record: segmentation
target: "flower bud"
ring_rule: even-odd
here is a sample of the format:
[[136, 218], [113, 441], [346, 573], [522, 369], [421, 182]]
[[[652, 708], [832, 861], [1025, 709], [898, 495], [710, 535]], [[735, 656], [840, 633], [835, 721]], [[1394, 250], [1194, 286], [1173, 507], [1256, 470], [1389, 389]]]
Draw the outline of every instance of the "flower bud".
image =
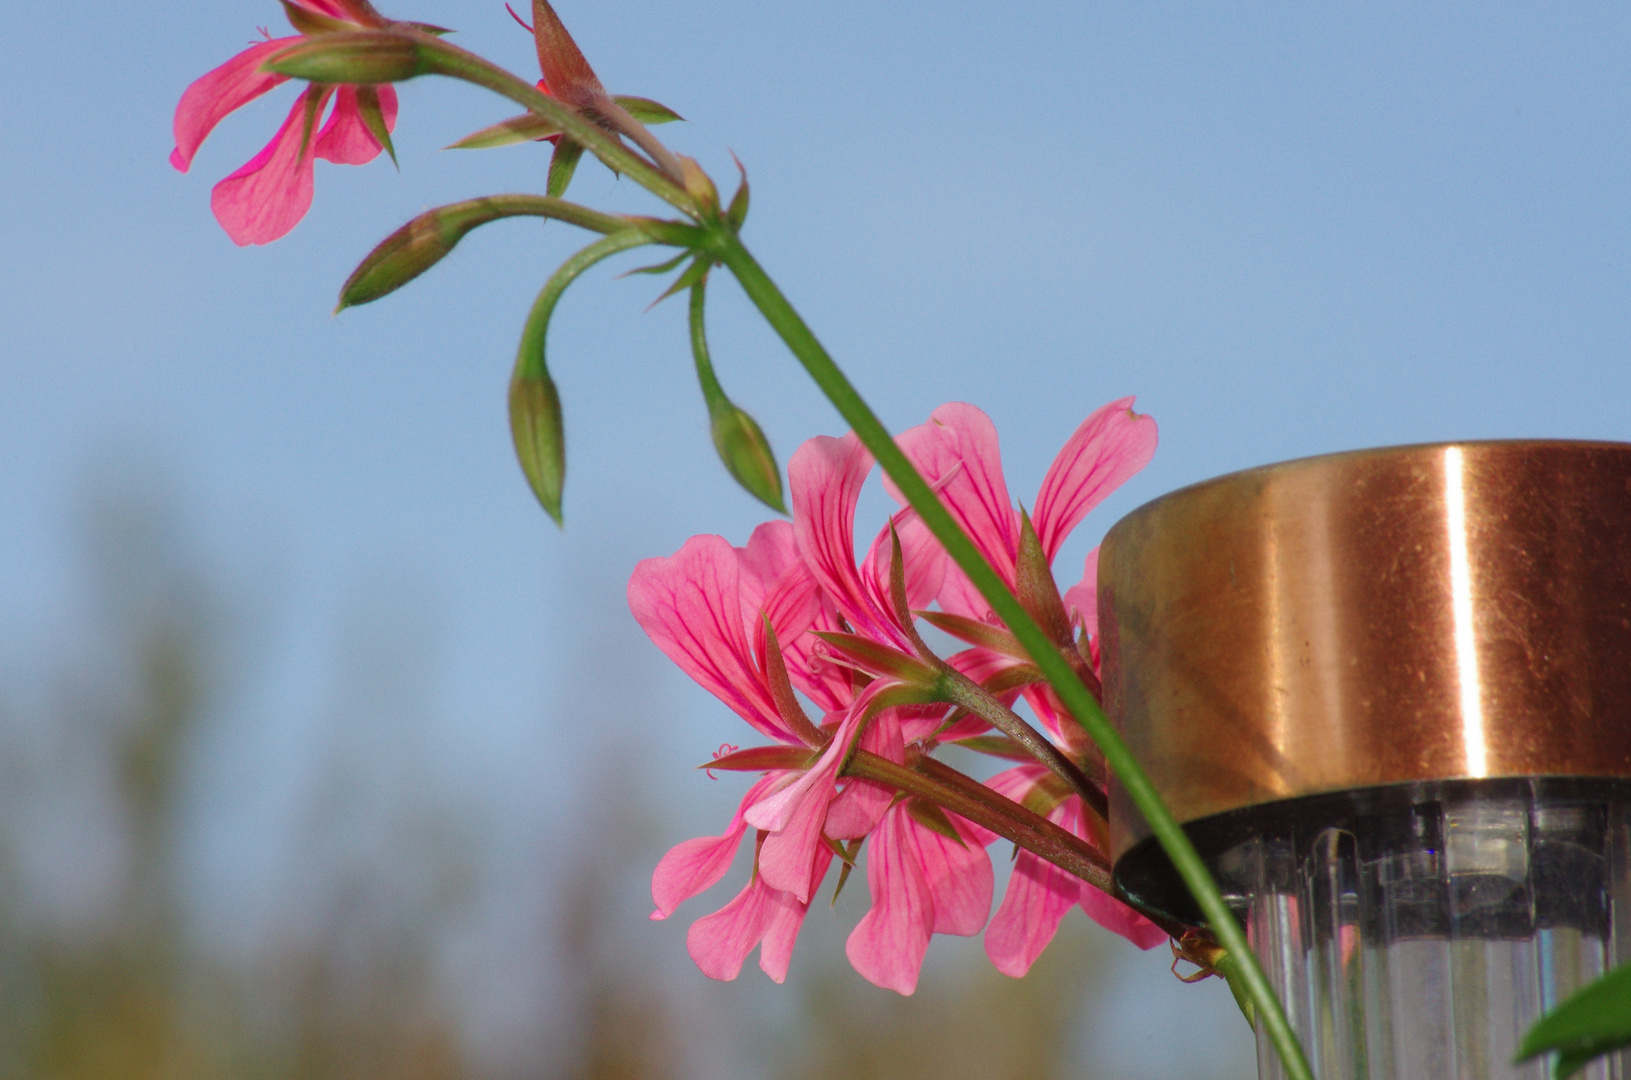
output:
[[520, 464], [536, 497], [558, 526], [563, 524], [561, 505], [564, 476], [564, 430], [558, 393], [551, 377], [543, 370], [522, 370], [518, 368], [509, 385], [509, 410], [513, 439]]
[[325, 33], [275, 53], [262, 67], [266, 71], [323, 84], [381, 84], [406, 80], [430, 70], [423, 62], [418, 43], [414, 39], [392, 31], [371, 30], [340, 33]]
[[727, 469], [740, 485], [762, 502], [781, 513], [786, 513], [779, 467], [768, 441], [757, 422], [747, 413], [722, 396], [709, 402], [711, 435], [717, 451]]
[[337, 310], [373, 301], [399, 288], [427, 270], [447, 254], [471, 229], [506, 215], [506, 209], [494, 199], [474, 199], [437, 208], [418, 215], [385, 239], [360, 263], [343, 285]]

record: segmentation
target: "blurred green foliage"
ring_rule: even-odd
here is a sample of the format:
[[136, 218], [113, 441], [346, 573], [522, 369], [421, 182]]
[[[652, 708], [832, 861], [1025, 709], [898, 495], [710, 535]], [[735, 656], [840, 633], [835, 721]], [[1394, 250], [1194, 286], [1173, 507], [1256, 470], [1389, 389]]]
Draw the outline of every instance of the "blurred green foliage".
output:
[[[404, 733], [403, 715], [428, 710], [423, 649], [389, 611], [360, 620], [340, 647], [336, 715], [332, 753], [301, 813], [315, 842], [300, 871], [316, 923], [249, 949], [225, 949], [200, 930], [184, 862], [196, 835], [188, 832], [186, 798], [218, 763], [201, 750], [234, 694], [258, 673], [248, 589], [224, 580], [163, 500], [143, 485], [94, 493], [81, 526], [89, 608], [84, 640], [29, 676], [32, 685], [0, 688], [0, 1076], [59, 1080], [543, 1080], [671, 1080], [708, 1073], [695, 1029], [695, 991], [712, 987], [692, 970], [671, 978], [679, 957], [650, 958], [650, 939], [631, 941], [624, 894], [654, 861], [650, 808], [628, 799], [614, 812], [593, 808], [592, 840], [554, 869], [556, 974], [571, 1022], [547, 1059], [479, 1068], [456, 991], [437, 967], [434, 946], [486, 887], [467, 820], [422, 794], [413, 762], [371, 781], [367, 774], [390, 742], [398, 754], [424, 754]], [[774, 996], [767, 1021], [725, 1032], [754, 1073], [775, 1080], [928, 1080], [1082, 1077], [1084, 1063], [1072, 1061], [1072, 1026], [1109, 991], [1100, 975], [1110, 942], [1074, 915], [1028, 979], [1011, 981], [982, 964], [941, 965], [911, 1000], [866, 985], [844, 964], [837, 920], [812, 918], [789, 986], [773, 988], [751, 966], [732, 992]], [[23, 853], [79, 869], [42, 893], [19, 868]], [[864, 885], [845, 897], [844, 905], [864, 903]]]

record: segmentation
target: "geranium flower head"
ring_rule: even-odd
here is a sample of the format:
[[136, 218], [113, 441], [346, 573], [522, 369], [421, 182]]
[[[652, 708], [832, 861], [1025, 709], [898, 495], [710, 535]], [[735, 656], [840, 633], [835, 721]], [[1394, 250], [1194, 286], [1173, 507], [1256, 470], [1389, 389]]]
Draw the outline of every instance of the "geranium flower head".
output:
[[[342, 164], [362, 164], [374, 159], [387, 144], [397, 116], [397, 97], [392, 86], [313, 85], [299, 96], [271, 141], [253, 158], [214, 187], [210, 204], [217, 219], [235, 244], [266, 244], [287, 234], [305, 215], [313, 199], [315, 158]], [[268, 58], [308, 36], [338, 30], [373, 29], [387, 22], [364, 0], [285, 0], [284, 7], [299, 34], [257, 42], [192, 83], [183, 94], [174, 117], [175, 147], [169, 159], [177, 170], [187, 172], [199, 147], [214, 128], [227, 115], [285, 82], [289, 77], [261, 70]]]

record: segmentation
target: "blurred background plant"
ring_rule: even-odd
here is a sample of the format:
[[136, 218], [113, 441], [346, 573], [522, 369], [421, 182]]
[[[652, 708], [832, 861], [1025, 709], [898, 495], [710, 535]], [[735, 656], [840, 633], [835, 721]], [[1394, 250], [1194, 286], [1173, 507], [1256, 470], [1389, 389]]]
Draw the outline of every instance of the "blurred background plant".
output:
[[[948, 960], [916, 996], [904, 999], [866, 984], [844, 963], [840, 940], [866, 905], [855, 892], [812, 920], [791, 985], [768, 995], [759, 973], [705, 995], [680, 955], [655, 956], [638, 892], [664, 839], [649, 824], [655, 811], [614, 752], [590, 762], [590, 788], [632, 795], [581, 809], [550, 861], [549, 900], [535, 908], [501, 896], [515, 881], [492, 873], [492, 817], [507, 810], [449, 787], [434, 765], [436, 605], [413, 576], [366, 572], [333, 642], [331, 701], [317, 725], [319, 750], [291, 804], [266, 925], [250, 938], [225, 939], [210, 923], [246, 927], [234, 912], [211, 912], [195, 871], [209, 773], [234, 758], [227, 715], [260, 676], [257, 658], [275, 593], [237, 578], [189, 532], [187, 511], [154, 462], [136, 454], [86, 488], [76, 526], [86, 623], [74, 645], [6, 688], [0, 730], [5, 792], [0, 814], [0, 1074], [49, 1080], [320, 1080], [361, 1077], [432, 1080], [468, 1077], [670, 1079], [737, 1075], [784, 1079], [1120, 1077], [1079, 1051], [1135, 949], [1076, 915], [1028, 979], [1000, 976], [973, 947]], [[548, 1043], [480, 1044], [452, 960], [473, 935], [526, 941], [545, 912], [554, 948], [537, 952], [534, 975], [551, 993], [532, 1021]], [[641, 660], [620, 662], [601, 634], [598, 685], [624, 688], [591, 704], [596, 721], [628, 728], [654, 704]], [[1236, 1076], [1249, 1073], [1249, 1036], [1237, 1019], [1229, 1030]], [[1214, 1025], [1229, 1017], [1221, 984], [1211, 998]]]

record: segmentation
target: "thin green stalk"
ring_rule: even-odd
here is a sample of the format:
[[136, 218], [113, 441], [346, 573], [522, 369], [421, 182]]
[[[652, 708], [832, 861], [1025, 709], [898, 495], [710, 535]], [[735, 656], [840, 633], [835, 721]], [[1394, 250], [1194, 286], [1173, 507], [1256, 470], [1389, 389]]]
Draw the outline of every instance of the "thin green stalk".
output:
[[1173, 863], [1223, 947], [1242, 961], [1242, 979], [1290, 1080], [1313, 1080], [1306, 1058], [1267, 979], [1199, 855], [1097, 702], [1042, 630], [1027, 613], [960, 527], [784, 296], [736, 236], [721, 233], [712, 248], [713, 254], [734, 273], [744, 290], [947, 551], [1034, 660], [1062, 700], [1094, 740]]

